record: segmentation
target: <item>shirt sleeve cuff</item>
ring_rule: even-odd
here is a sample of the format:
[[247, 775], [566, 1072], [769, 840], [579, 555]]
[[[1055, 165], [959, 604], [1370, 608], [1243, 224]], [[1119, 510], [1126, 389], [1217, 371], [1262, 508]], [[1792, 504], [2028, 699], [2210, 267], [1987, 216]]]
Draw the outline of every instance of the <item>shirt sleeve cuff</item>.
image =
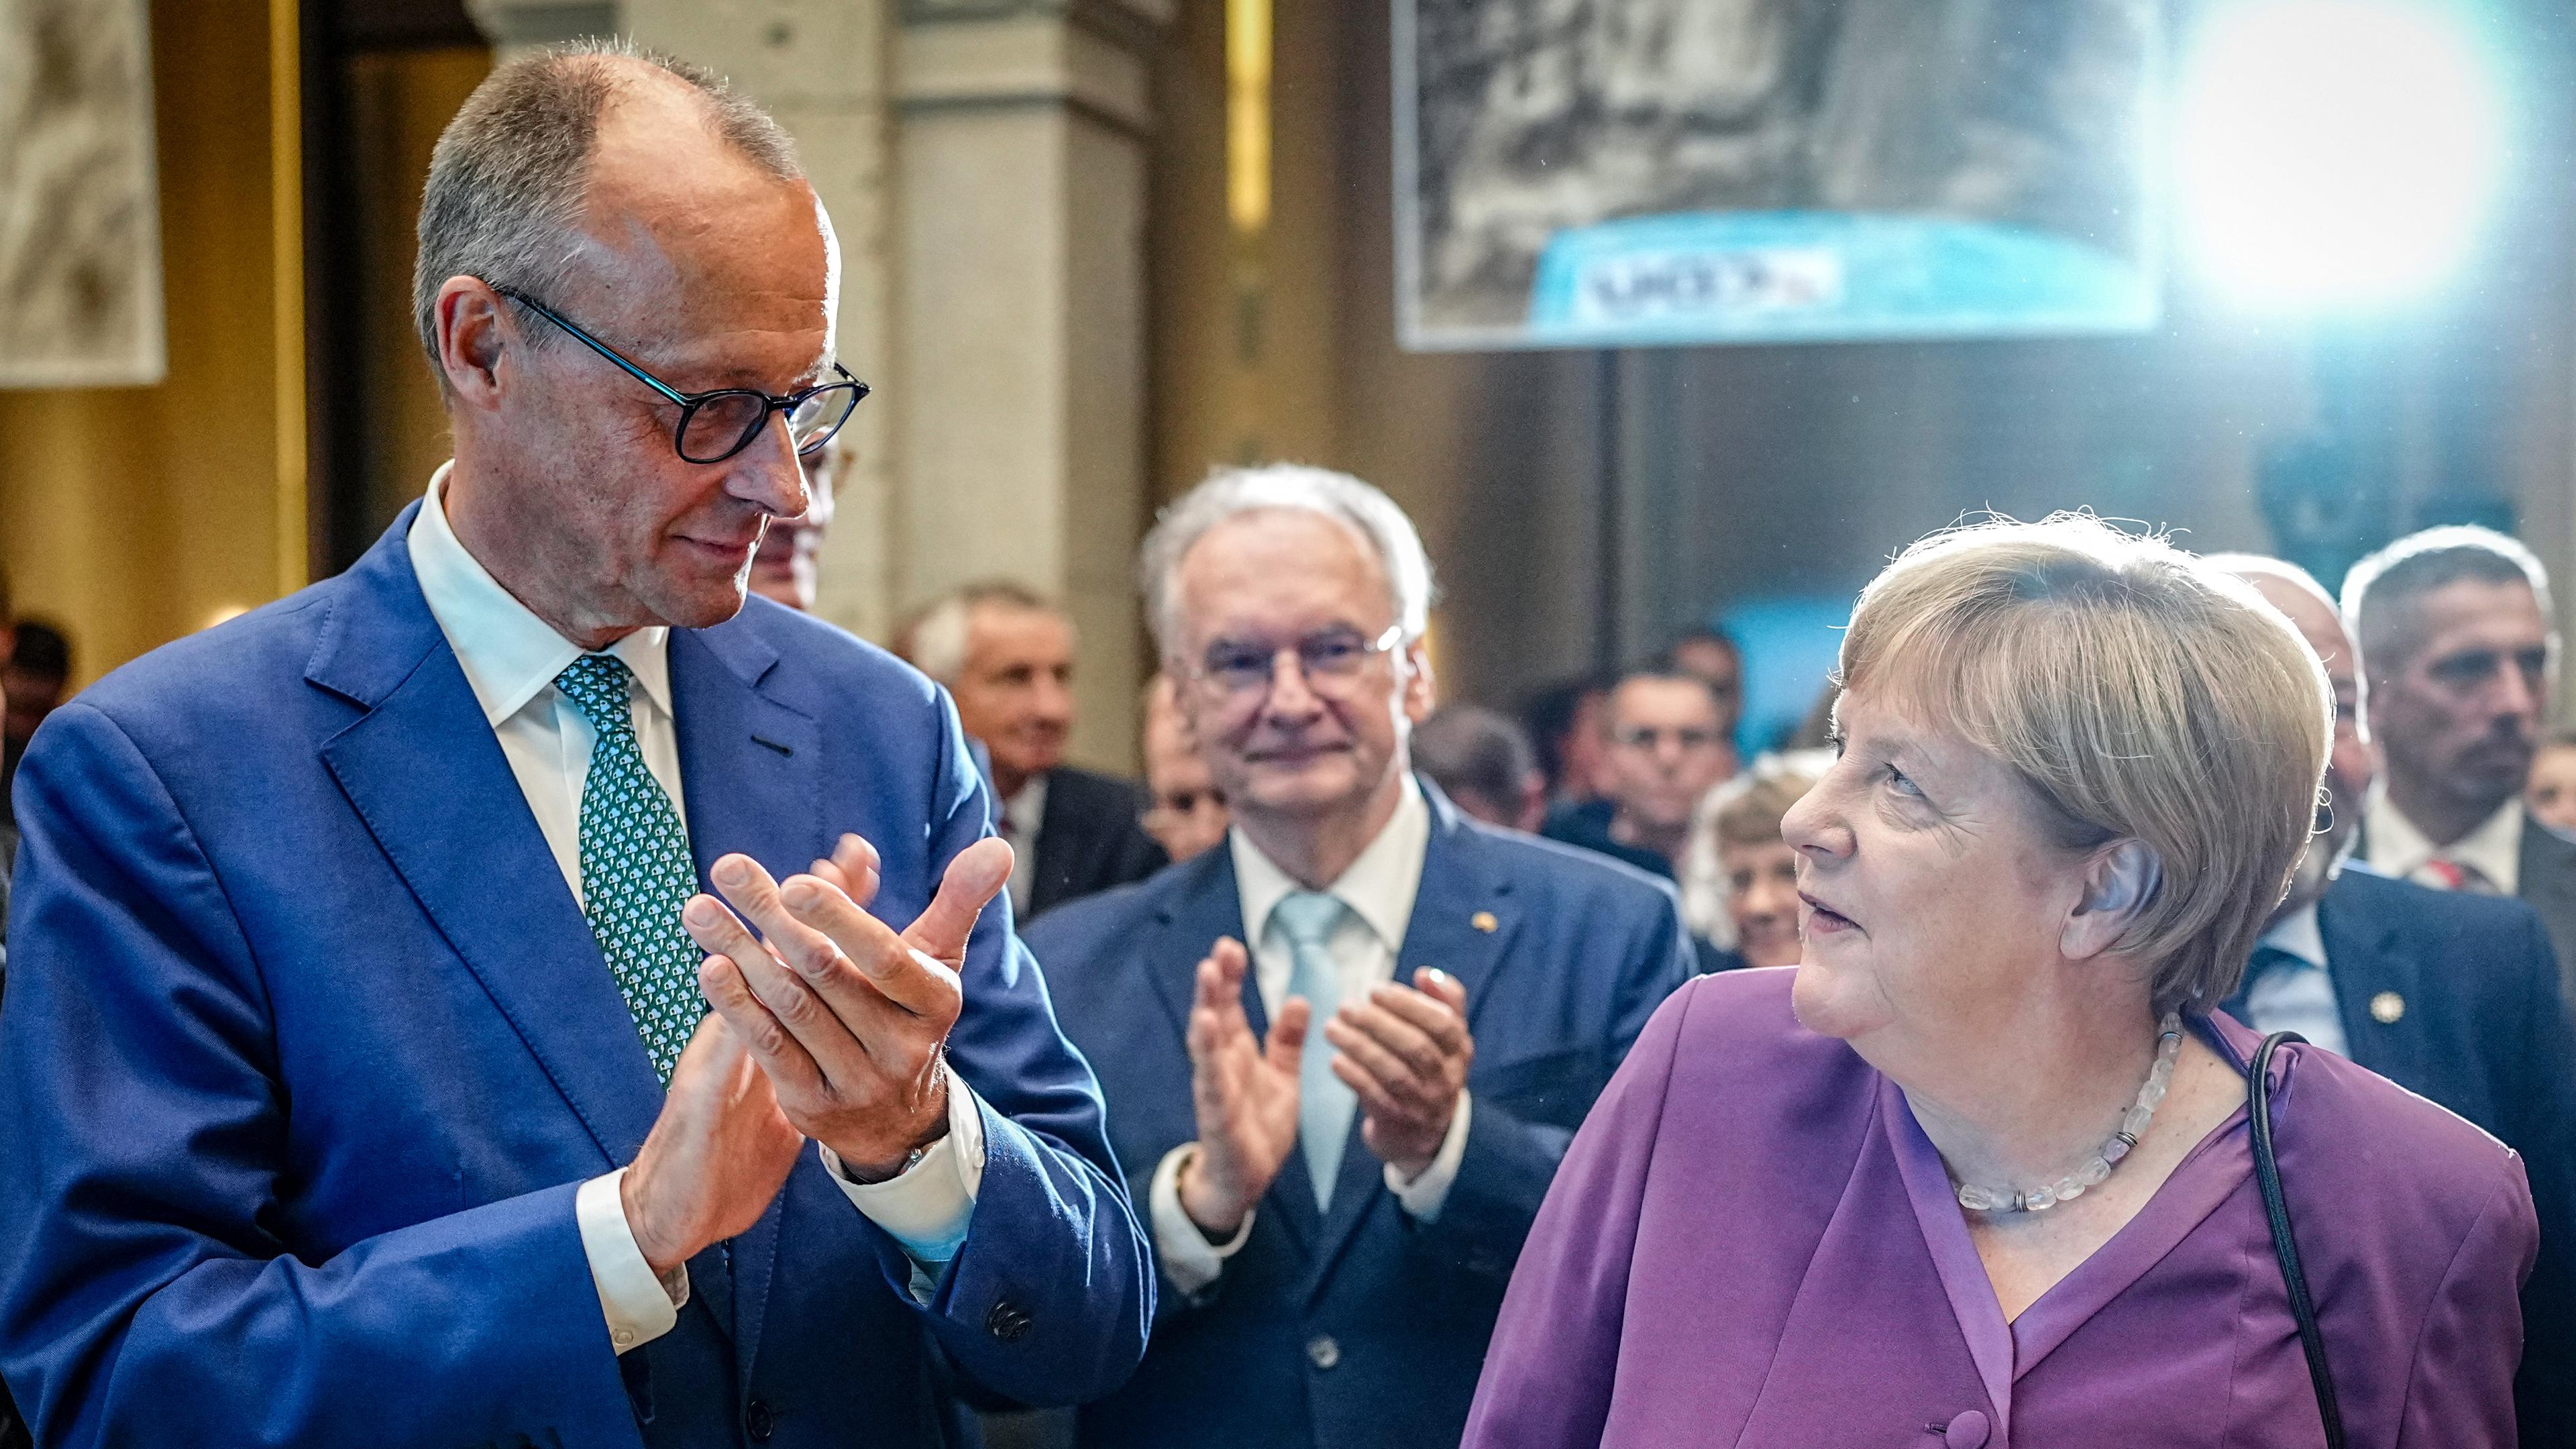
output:
[[1462, 1086], [1447, 1133], [1431, 1164], [1408, 1183], [1391, 1163], [1384, 1168], [1385, 1183], [1407, 1214], [1425, 1226], [1435, 1222], [1455, 1181], [1465, 1151], [1472, 1108], [1471, 1093]]
[[666, 1334], [676, 1325], [678, 1309], [689, 1300], [690, 1286], [685, 1265], [675, 1266], [668, 1277], [657, 1276], [638, 1247], [622, 1206], [621, 1188], [626, 1168], [584, 1182], [575, 1195], [576, 1221], [614, 1351], [620, 1355]]
[[1188, 1216], [1179, 1199], [1178, 1178], [1183, 1166], [1199, 1151], [1195, 1142], [1176, 1147], [1161, 1159], [1149, 1186], [1149, 1216], [1165, 1276], [1185, 1295], [1196, 1294], [1215, 1282], [1222, 1273], [1225, 1261], [1238, 1251], [1247, 1239], [1258, 1209], [1248, 1211], [1232, 1238], [1221, 1244], [1213, 1243]]
[[894, 1178], [873, 1184], [853, 1181], [834, 1150], [817, 1141], [819, 1157], [831, 1177], [858, 1210], [890, 1234], [919, 1267], [935, 1269], [953, 1260], [964, 1244], [985, 1168], [986, 1151], [980, 1099], [951, 1073], [948, 1086], [949, 1132], [926, 1148], [919, 1160]]

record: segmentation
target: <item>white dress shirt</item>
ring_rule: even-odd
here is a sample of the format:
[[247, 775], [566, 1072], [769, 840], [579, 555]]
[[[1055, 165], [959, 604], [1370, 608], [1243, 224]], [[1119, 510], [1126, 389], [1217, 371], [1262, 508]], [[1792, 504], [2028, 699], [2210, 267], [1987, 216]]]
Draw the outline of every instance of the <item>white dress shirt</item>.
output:
[[[1372, 988], [1392, 981], [1420, 883], [1433, 820], [1417, 783], [1407, 775], [1395, 813], [1378, 835], [1327, 889], [1347, 907], [1327, 946], [1339, 971], [1344, 1002], [1363, 1002]], [[1287, 996], [1294, 967], [1294, 950], [1271, 916], [1277, 904], [1302, 887], [1235, 827], [1228, 835], [1251, 963], [1265, 1013], [1274, 1021]], [[1224, 1261], [1239, 1250], [1252, 1228], [1250, 1211], [1230, 1241], [1214, 1245], [1188, 1217], [1179, 1200], [1180, 1167], [1198, 1148], [1192, 1142], [1165, 1154], [1149, 1186], [1149, 1213], [1165, 1273], [1185, 1293], [1200, 1291], [1221, 1276]], [[1436, 1221], [1463, 1157], [1473, 1105], [1463, 1087], [1446, 1135], [1433, 1161], [1409, 1182], [1388, 1164], [1383, 1179], [1406, 1212], [1422, 1224]], [[1332, 1050], [1318, 1021], [1310, 1029], [1307, 1050]]]
[[2258, 947], [2271, 947], [2294, 959], [2273, 966], [2248, 982], [2244, 993], [2249, 1026], [2265, 1034], [2283, 1030], [2297, 1031], [2312, 1044], [2348, 1058], [2350, 1053], [2315, 902], [2272, 925], [2259, 940]]
[[1014, 864], [1007, 888], [1016, 920], [1027, 920], [1036, 882], [1038, 838], [1041, 832], [1048, 793], [1048, 776], [1042, 773], [1030, 776], [1017, 793], [1004, 802], [1000, 817], [995, 822], [997, 831], [1014, 850]]
[[[589, 722], [553, 682], [582, 653], [501, 586], [458, 540], [443, 512], [443, 488], [451, 465], [441, 465], [406, 539], [414, 569], [430, 611], [455, 654], [576, 903], [584, 896], [579, 861], [579, 813], [594, 741]], [[851, 1182], [830, 1150], [817, 1144], [824, 1163], [855, 1205], [894, 1236], [916, 1262], [915, 1292], [924, 1291], [927, 1275], [918, 1267], [948, 1262], [964, 1239], [985, 1164], [982, 1119], [970, 1089], [951, 1078], [950, 1131], [899, 1177], [876, 1185]], [[665, 1280], [656, 1277], [637, 1246], [620, 1197], [623, 1168], [584, 1183], [575, 1196], [576, 1219], [614, 1347], [621, 1353], [669, 1332], [689, 1294], [684, 1265]], [[610, 647], [633, 675], [633, 722], [643, 760], [687, 825], [668, 666], [668, 627], [639, 628]]]
[[2517, 895], [2520, 843], [2525, 821], [2522, 800], [2516, 796], [2465, 836], [2446, 847], [2438, 846], [2384, 797], [2367, 817], [2367, 861], [2378, 873], [2439, 889], [2456, 889], [2455, 883], [2430, 864], [2440, 859], [2477, 870], [2503, 896]]

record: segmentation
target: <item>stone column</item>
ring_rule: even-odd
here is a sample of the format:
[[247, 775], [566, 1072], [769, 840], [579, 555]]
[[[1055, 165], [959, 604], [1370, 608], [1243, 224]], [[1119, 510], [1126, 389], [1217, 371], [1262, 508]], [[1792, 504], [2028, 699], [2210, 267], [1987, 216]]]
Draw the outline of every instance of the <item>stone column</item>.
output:
[[1133, 768], [1143, 659], [1131, 572], [1145, 516], [1144, 256], [1150, 46], [1173, 15], [1170, 0], [900, 0], [894, 153], [902, 200], [893, 232], [897, 350], [890, 399], [901, 441], [891, 522], [893, 586], [905, 604], [973, 579], [1008, 575], [1063, 600], [1083, 633], [1074, 756], [1109, 768]]

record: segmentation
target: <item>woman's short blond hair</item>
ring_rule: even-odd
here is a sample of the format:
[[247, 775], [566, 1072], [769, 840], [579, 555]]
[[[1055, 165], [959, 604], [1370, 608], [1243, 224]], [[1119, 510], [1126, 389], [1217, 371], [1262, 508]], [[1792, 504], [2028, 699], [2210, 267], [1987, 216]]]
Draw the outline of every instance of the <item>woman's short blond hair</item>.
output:
[[2058, 514], [2034, 525], [2005, 519], [1962, 526], [1918, 540], [1862, 592], [1842, 646], [1839, 682], [1952, 731], [2004, 763], [2031, 788], [2061, 845], [2089, 851], [2126, 838], [2143, 842], [2158, 860], [2159, 881], [2115, 949], [2147, 969], [2155, 1009], [2215, 1005], [2229, 996], [2311, 833], [2332, 733], [2333, 699], [2321, 666], [2290, 622], [2248, 586], [2156, 538], [2126, 534], [2087, 514]]

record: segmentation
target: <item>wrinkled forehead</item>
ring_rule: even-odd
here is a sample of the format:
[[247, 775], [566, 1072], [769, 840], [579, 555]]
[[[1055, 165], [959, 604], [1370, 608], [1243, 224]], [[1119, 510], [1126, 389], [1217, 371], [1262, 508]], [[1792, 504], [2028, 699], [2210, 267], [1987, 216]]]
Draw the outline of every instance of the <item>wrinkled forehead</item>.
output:
[[604, 115], [585, 198], [582, 228], [589, 242], [574, 269], [574, 296], [565, 300], [591, 317], [614, 318], [632, 338], [683, 348], [702, 341], [719, 347], [751, 340], [772, 348], [823, 354], [828, 347], [838, 274], [836, 246], [827, 219], [806, 181], [776, 177], [726, 145], [680, 103], [617, 103]]
[[1303, 509], [1265, 508], [1235, 514], [1215, 524], [1189, 546], [1177, 569], [1178, 599], [1183, 613], [1185, 638], [1193, 642], [1239, 637], [1267, 639], [1339, 626], [1373, 637], [1394, 621], [1396, 609], [1391, 581], [1369, 542], [1356, 528], [1328, 515]]

